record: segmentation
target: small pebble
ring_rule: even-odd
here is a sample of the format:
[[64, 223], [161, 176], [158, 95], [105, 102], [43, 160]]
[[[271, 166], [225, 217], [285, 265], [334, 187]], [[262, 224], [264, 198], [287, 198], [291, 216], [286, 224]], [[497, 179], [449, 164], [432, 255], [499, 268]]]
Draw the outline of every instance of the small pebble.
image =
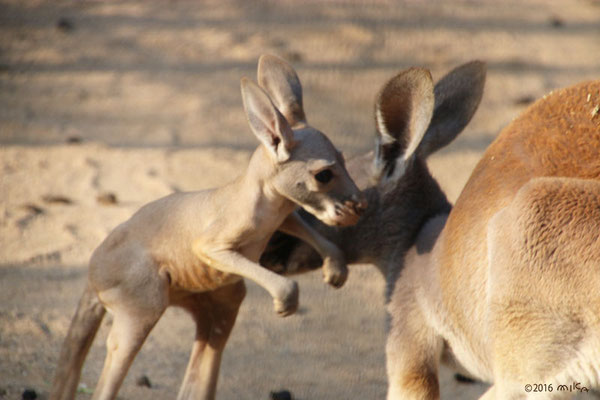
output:
[[564, 26], [564, 24], [563, 20], [558, 17], [555, 16], [550, 19], [550, 25], [555, 28], [560, 28]]
[[117, 197], [114, 193], [108, 192], [104, 193], [102, 193], [97, 196], [97, 202], [104, 205], [114, 205], [118, 203]]
[[62, 18], [59, 18], [56, 24], [56, 28], [60, 31], [65, 33], [70, 32], [74, 30], [74, 26], [73, 22], [69, 19], [65, 17], [60, 17]]
[[33, 400], [37, 399], [38, 396], [35, 390], [31, 389], [27, 389], [23, 392], [22, 396], [22, 400]]
[[280, 390], [282, 391], [270, 392], [270, 400], [293, 400], [293, 397], [291, 393], [287, 390]]
[[58, 204], [69, 205], [73, 203], [73, 201], [67, 197], [66, 196], [56, 195], [45, 195], [47, 196], [43, 196], [43, 198], [44, 202], [52, 204]]
[[71, 136], [67, 137], [66, 142], [69, 144], [78, 144], [82, 143], [83, 139], [79, 136], [73, 135], [75, 136]]
[[531, 103], [535, 101], [535, 98], [532, 96], [528, 95], [524, 95], [516, 99], [514, 102], [517, 105], [526, 105]]
[[44, 212], [43, 208], [40, 207], [34, 204], [28, 203], [30, 204], [25, 204], [20, 207], [22, 208], [31, 214], [36, 215], [42, 214]]
[[152, 388], [152, 385], [150, 380], [147, 375], [143, 375], [139, 377], [136, 382], [137, 385], [143, 387]]

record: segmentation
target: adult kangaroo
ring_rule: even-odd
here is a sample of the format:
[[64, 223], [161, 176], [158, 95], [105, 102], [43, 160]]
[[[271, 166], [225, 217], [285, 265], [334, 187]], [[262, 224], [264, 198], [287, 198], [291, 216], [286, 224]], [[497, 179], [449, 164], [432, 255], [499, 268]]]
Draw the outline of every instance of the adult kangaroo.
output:
[[502, 131], [484, 154], [459, 197], [440, 234], [425, 230], [407, 255], [403, 275], [398, 281], [390, 303], [392, 323], [387, 345], [389, 388], [388, 399], [438, 399], [437, 364], [442, 355], [455, 360], [476, 378], [494, 383], [482, 399], [561, 398], [572, 396], [576, 390], [560, 390], [569, 385], [584, 388], [598, 387], [600, 379], [600, 194], [600, 80], [553, 92], [535, 103]]

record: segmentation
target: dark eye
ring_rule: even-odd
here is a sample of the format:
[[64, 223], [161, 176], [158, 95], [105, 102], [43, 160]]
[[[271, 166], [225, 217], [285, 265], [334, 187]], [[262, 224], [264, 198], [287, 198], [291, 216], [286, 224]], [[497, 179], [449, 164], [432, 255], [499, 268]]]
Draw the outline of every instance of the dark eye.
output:
[[330, 182], [333, 177], [333, 174], [331, 170], [327, 169], [325, 169], [316, 174], [315, 175], [315, 179], [319, 182], [325, 184], [329, 182]]

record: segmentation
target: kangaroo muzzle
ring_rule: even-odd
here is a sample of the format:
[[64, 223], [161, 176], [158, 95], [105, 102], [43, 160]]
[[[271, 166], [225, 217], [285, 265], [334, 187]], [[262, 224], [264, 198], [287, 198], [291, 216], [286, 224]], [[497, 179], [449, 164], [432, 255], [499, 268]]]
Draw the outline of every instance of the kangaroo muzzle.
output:
[[348, 200], [344, 201], [344, 204], [335, 204], [335, 225], [342, 226], [347, 226], [356, 224], [361, 216], [367, 208], [368, 203], [365, 197], [361, 195], [360, 196], [354, 195]]

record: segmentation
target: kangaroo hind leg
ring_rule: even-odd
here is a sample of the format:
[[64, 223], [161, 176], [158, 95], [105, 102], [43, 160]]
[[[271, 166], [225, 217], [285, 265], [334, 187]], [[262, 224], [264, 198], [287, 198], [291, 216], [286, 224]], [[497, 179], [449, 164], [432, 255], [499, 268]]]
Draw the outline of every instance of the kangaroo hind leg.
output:
[[107, 339], [107, 352], [102, 373], [94, 393], [93, 400], [110, 400], [114, 399], [135, 357], [139, 351], [148, 335], [163, 314], [169, 304], [169, 281], [168, 276], [153, 272], [158, 270], [155, 266], [141, 263], [131, 268], [137, 267], [138, 274], [130, 274], [129, 279], [122, 281], [116, 286], [100, 292], [99, 297], [108, 310], [113, 314], [113, 323]]
[[191, 314], [196, 323], [196, 337], [184, 379], [177, 400], [195, 399], [200, 400], [214, 400], [222, 355], [227, 341], [232, 330], [241, 304], [245, 296], [246, 290], [244, 282], [240, 281], [209, 293], [202, 293], [190, 296], [182, 306]]

